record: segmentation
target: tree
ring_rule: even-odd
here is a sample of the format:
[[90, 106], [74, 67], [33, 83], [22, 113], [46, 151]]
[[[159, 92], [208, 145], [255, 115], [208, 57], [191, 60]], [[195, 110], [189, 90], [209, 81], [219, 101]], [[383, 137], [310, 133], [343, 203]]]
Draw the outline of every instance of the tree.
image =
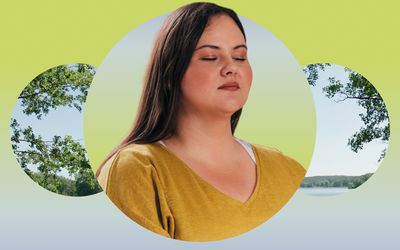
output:
[[[352, 99], [357, 100], [358, 105], [364, 109], [364, 112], [359, 114], [361, 119], [364, 124], [361, 128], [348, 139], [348, 144], [353, 151], [357, 152], [362, 149], [364, 145], [376, 139], [378, 139], [386, 143], [389, 139], [390, 134], [389, 117], [384, 101], [374, 86], [364, 77], [360, 74], [345, 67], [345, 71], [349, 73], [348, 83], [343, 83], [334, 77], [328, 77], [329, 84], [323, 88], [323, 91], [327, 97], [337, 102], [341, 102]], [[308, 74], [309, 84], [315, 86], [318, 75], [318, 70], [325, 70], [325, 66], [330, 66], [330, 64], [320, 65], [322, 64], [313, 64], [307, 66], [303, 71]], [[379, 161], [383, 159], [386, 153], [386, 149], [382, 151]]]
[[75, 64], [71, 65], [63, 65], [52, 68], [41, 74], [31, 81], [28, 85], [22, 92], [19, 97], [22, 102], [22, 106], [26, 115], [34, 114], [39, 119], [48, 113], [50, 109], [56, 109], [57, 107], [64, 106], [75, 107], [78, 111], [82, 111], [82, 104], [85, 102], [87, 94], [95, 72], [95, 68], [93, 66], [85, 64]]
[[332, 64], [324, 63], [318, 63], [314, 64], [310, 64], [306, 66], [303, 70], [304, 73], [306, 74], [309, 85], [314, 86], [316, 85], [316, 82], [319, 78], [319, 70], [320, 70], [324, 71], [326, 67], [331, 65]]
[[[101, 189], [96, 180], [90, 166], [87, 158], [86, 151], [79, 140], [75, 140], [70, 136], [61, 137], [56, 135], [49, 141], [44, 140], [41, 135], [37, 135], [29, 125], [27, 128], [21, 128], [17, 120], [13, 118], [11, 122], [12, 135], [11, 137], [12, 147], [19, 162], [24, 170], [32, 179], [45, 188], [51, 191], [72, 196], [79, 195], [88, 195], [100, 192]], [[81, 112], [83, 103], [85, 102], [88, 89], [93, 78], [95, 71], [93, 66], [82, 64], [75, 64], [73, 65], [64, 65], [53, 68], [43, 73], [37, 77], [24, 89], [19, 97], [24, 114], [29, 115], [35, 115], [38, 120], [48, 114], [50, 110], [54, 110], [61, 106], [67, 106], [72, 107]], [[67, 171], [69, 175], [72, 179], [67, 179], [59, 175], [62, 171]], [[33, 171], [28, 167], [36, 165], [37, 171]], [[72, 182], [75, 188], [70, 188]]]

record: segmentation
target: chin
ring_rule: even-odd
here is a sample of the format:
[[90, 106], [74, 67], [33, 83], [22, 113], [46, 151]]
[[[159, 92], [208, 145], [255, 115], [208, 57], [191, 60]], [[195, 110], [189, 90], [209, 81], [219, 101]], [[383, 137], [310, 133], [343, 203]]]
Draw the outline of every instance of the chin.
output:
[[222, 109], [225, 111], [223, 112], [229, 115], [232, 115], [237, 111], [241, 109], [244, 105], [244, 103], [237, 103], [239, 104], [231, 105], [233, 104], [229, 105], [225, 105]]

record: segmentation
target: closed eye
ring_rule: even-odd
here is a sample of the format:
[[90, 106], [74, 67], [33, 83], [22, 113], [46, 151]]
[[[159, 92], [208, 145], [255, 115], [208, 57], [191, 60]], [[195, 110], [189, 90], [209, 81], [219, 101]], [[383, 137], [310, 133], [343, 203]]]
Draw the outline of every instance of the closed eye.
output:
[[241, 61], [245, 61], [248, 59], [246, 58], [241, 57], [237, 57], [233, 59], [236, 60]]
[[201, 60], [206, 61], [213, 61], [217, 59], [216, 57], [203, 57], [205, 58], [201, 58]]

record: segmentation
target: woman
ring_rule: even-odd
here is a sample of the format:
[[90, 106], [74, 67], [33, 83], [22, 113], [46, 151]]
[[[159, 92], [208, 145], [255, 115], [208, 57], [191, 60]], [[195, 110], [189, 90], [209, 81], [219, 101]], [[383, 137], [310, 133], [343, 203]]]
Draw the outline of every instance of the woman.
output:
[[135, 123], [129, 135], [111, 154], [97, 173], [99, 182], [110, 198], [126, 215], [144, 227], [157, 233], [171, 238], [192, 241], [204, 241], [219, 240], [241, 234], [263, 223], [280, 209], [298, 188], [306, 172], [301, 165], [277, 151], [263, 147], [252, 145], [233, 136], [243, 107], [247, 99], [252, 80], [252, 73], [247, 54], [246, 37], [241, 23], [234, 11], [211, 3], [192, 3], [177, 10], [168, 17], [159, 33], [154, 46]]

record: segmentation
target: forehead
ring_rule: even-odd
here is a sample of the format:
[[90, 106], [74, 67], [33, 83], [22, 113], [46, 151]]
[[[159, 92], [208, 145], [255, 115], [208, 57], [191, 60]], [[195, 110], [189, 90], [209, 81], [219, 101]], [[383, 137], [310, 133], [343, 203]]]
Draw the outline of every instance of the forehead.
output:
[[200, 38], [198, 44], [201, 45], [204, 43], [214, 43], [218, 45], [220, 43], [231, 43], [235, 44], [240, 43], [245, 43], [245, 40], [243, 34], [238, 26], [232, 18], [226, 15], [218, 15], [210, 18], [207, 25]]

